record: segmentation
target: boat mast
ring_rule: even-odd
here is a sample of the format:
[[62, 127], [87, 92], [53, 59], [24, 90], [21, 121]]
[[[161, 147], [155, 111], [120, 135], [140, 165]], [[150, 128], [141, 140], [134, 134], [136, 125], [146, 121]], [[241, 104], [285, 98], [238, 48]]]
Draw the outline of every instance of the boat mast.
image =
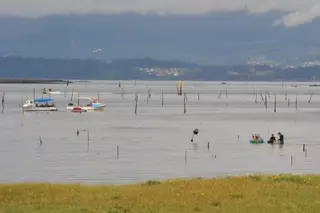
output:
[[80, 106], [79, 101], [79, 91], [78, 94], [78, 106]]
[[33, 88], [33, 102], [35, 99], [35, 88]]

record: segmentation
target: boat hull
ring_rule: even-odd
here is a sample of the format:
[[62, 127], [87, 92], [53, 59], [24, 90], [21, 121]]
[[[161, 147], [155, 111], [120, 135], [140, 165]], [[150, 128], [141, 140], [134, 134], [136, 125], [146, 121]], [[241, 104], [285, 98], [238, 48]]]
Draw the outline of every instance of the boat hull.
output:
[[57, 111], [59, 110], [55, 107], [29, 107], [25, 108], [22, 108], [23, 111]]
[[53, 91], [51, 92], [48, 93], [52, 95], [57, 94], [61, 94], [61, 92], [59, 91]]
[[[77, 106], [80, 108], [84, 111], [96, 111], [103, 110], [106, 106], [107, 105], [102, 105], [100, 106], [94, 106], [96, 107], [88, 106]], [[69, 111], [73, 111], [75, 106], [67, 106], [67, 110]]]
[[70, 112], [78, 113], [87, 112], [87, 110], [80, 109], [82, 110], [70, 110]]
[[255, 139], [257, 140], [251, 139], [250, 142], [251, 143], [255, 144], [264, 143], [264, 140], [262, 139]]

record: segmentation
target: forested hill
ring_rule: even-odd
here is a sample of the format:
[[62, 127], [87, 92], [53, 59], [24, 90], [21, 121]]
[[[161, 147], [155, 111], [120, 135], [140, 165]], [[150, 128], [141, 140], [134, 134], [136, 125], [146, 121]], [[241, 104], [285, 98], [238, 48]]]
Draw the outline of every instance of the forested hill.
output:
[[11, 57], [0, 57], [0, 78], [33, 78], [56, 79], [102, 80], [127, 80], [131, 79], [152, 80], [174, 80], [178, 79], [185, 80], [243, 80], [273, 81], [286, 80], [311, 80], [320, 79], [320, 66], [312, 66], [306, 67], [300, 66], [285, 68], [266, 65], [255, 65], [213, 66], [202, 66], [181, 61], [160, 61], [149, 58], [137, 59], [119, 59], [108, 62], [96, 60], [74, 59], [57, 59], [35, 58]]

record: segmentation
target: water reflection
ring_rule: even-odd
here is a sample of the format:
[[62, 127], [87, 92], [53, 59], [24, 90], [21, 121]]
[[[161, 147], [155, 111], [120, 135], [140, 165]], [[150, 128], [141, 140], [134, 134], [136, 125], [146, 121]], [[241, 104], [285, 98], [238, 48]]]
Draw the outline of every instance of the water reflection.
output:
[[199, 144], [194, 142], [193, 144], [192, 142], [192, 147], [194, 151], [198, 151], [199, 149]]

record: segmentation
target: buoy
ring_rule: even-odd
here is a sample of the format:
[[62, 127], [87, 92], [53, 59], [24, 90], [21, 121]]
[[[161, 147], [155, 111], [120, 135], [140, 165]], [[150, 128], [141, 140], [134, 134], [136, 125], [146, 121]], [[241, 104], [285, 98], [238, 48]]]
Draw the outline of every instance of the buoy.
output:
[[196, 135], [200, 132], [199, 131], [197, 128], [193, 130], [193, 135], [191, 139], [191, 142], [193, 142], [194, 135]]

